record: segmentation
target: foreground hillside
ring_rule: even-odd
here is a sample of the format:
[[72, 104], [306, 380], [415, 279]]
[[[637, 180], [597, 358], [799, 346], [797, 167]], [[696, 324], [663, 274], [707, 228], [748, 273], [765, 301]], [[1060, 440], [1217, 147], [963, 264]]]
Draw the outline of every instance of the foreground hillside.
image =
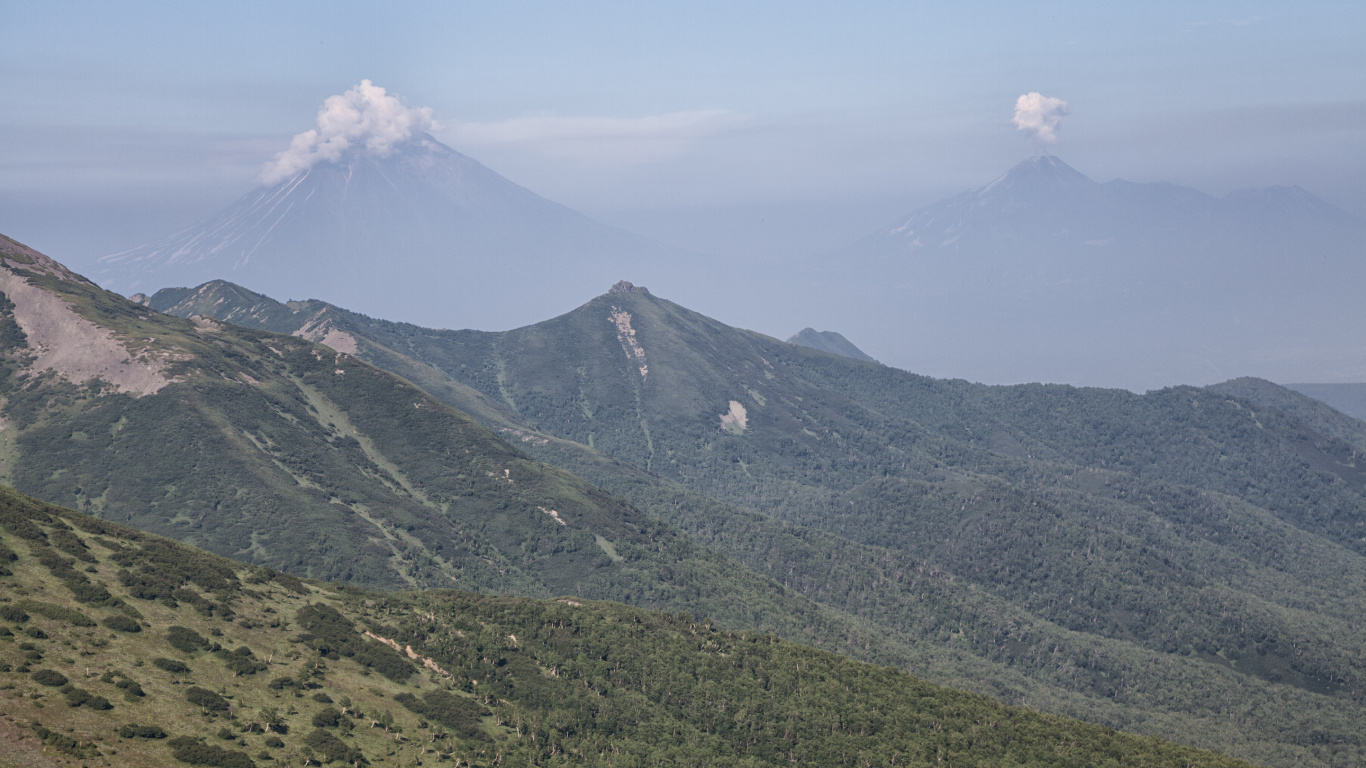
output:
[[1274, 766], [1352, 764], [1366, 758], [1366, 655], [1365, 493], [1358, 461], [1363, 425], [1274, 385], [1134, 393], [1052, 386], [989, 387], [934, 379], [817, 352], [728, 326], [642, 291], [615, 290], [562, 317], [504, 333], [430, 330], [368, 318], [318, 302], [281, 304], [224, 282], [166, 291], [147, 300], [151, 307], [318, 338], [330, 334], [371, 362], [402, 374], [435, 395], [473, 414], [537, 458], [564, 467], [817, 603], [875, 627], [908, 649], [911, 669], [943, 682], [1057, 712], [1224, 750]]
[[206, 765], [236, 768], [273, 764], [636, 765], [1237, 766], [1237, 760], [998, 703], [760, 634], [719, 631], [703, 617], [657, 613], [564, 597], [547, 602], [446, 591], [375, 593], [298, 579], [48, 505], [0, 487], [0, 743], [11, 761], [32, 765]]

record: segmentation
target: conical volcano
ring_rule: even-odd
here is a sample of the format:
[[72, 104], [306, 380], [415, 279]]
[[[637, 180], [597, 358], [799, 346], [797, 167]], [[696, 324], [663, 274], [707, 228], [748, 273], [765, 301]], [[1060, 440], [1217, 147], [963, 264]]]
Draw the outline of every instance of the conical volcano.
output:
[[506, 326], [525, 322], [521, 307], [553, 305], [592, 287], [667, 261], [667, 248], [603, 224], [525, 189], [423, 132], [381, 154], [357, 145], [333, 161], [318, 162], [273, 184], [253, 190], [217, 214], [161, 240], [103, 258], [95, 277], [108, 287], [128, 293], [223, 278], [278, 296], [325, 299], [370, 313], [433, 325]]

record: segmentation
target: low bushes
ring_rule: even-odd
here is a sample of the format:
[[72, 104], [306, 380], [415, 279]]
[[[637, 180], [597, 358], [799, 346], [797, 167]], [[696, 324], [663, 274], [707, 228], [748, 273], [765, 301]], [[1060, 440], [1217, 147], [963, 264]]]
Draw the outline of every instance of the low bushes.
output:
[[57, 687], [63, 686], [68, 683], [68, 679], [63, 675], [55, 670], [45, 669], [41, 669], [32, 673], [32, 679], [39, 684], [44, 686]]
[[143, 631], [141, 625], [135, 620], [127, 616], [121, 615], [113, 615], [104, 619], [102, 623], [105, 627], [118, 631], [128, 633], [135, 633]]
[[179, 761], [193, 765], [212, 766], [216, 768], [255, 768], [255, 763], [245, 753], [228, 750], [217, 746], [205, 744], [193, 738], [182, 736], [170, 740], [166, 743], [171, 747], [173, 757]]
[[230, 705], [227, 699], [212, 691], [197, 686], [193, 686], [185, 691], [186, 700], [211, 712], [220, 712], [227, 711]]
[[181, 662], [161, 657], [152, 659], [152, 664], [160, 669], [173, 674], [185, 674], [191, 671], [189, 666]]
[[160, 739], [167, 738], [167, 734], [161, 728], [154, 726], [128, 724], [121, 727], [118, 734], [123, 738]]

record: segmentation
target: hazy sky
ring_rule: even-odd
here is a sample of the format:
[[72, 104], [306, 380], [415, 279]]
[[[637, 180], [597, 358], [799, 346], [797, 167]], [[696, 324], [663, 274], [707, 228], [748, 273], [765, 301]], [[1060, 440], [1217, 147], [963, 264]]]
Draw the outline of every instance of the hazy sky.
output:
[[649, 2], [321, 3], [70, 3], [5, 1], [0, 33], [4, 96], [0, 120], [0, 230], [76, 262], [152, 238], [217, 209], [252, 187], [262, 164], [309, 126], [323, 100], [368, 78], [416, 106], [428, 106], [443, 125], [437, 137], [539, 193], [599, 217], [700, 248], [750, 250], [761, 256], [841, 244], [947, 193], [981, 185], [1037, 149], [1009, 123], [1017, 96], [1034, 90], [1070, 103], [1055, 153], [1095, 179], [1169, 180], [1218, 194], [1243, 186], [1297, 184], [1357, 214], [1366, 214], [1366, 3], [954, 3]]

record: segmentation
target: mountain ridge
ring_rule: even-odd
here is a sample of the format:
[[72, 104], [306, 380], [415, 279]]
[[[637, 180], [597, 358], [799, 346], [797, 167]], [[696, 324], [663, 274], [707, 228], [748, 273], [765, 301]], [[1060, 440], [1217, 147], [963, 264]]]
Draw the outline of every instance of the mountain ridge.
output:
[[[623, 496], [648, 513], [816, 600], [872, 621], [893, 637], [934, 637], [922, 658], [928, 674], [1062, 712], [1079, 705], [1108, 720], [1209, 743], [1217, 715], [1260, 684], [1301, 697], [1294, 708], [1322, 718], [1335, 706], [1355, 707], [1362, 659], [1350, 647], [1309, 639], [1353, 631], [1366, 578], [1355, 531], [1362, 506], [1347, 433], [1317, 432], [1285, 412], [1217, 391], [1177, 388], [1142, 396], [1121, 391], [1049, 386], [989, 387], [929, 378], [807, 350], [699, 315], [652, 293], [606, 293], [552, 320], [504, 333], [433, 330], [366, 317], [318, 302], [282, 306], [258, 295], [234, 305], [230, 286], [212, 284], [158, 294], [152, 306], [180, 313], [271, 319], [286, 333], [323, 319], [357, 338], [361, 354], [461, 403], [480, 400], [483, 420], [533, 454]], [[1049, 659], [1030, 655], [1043, 639], [1106, 673], [1093, 678], [1060, 676]], [[1283, 766], [1314, 759], [1283, 742], [1243, 754]], [[1142, 703], [1149, 685], [1198, 676], [1204, 693], [1173, 705], [1165, 683]], [[1286, 644], [1312, 649], [1317, 660], [1286, 663]], [[990, 617], [1019, 616], [1010, 629]], [[1269, 732], [1281, 727], [1264, 720], [1255, 729]], [[1350, 743], [1351, 725], [1333, 727]], [[1247, 745], [1248, 730], [1228, 741]], [[1308, 630], [1322, 620], [1338, 629]]]
[[0, 306], [0, 333], [7, 341], [0, 359], [0, 397], [4, 397], [0, 449], [2, 479], [31, 494], [98, 513], [103, 518], [172, 536], [256, 564], [376, 587], [448, 587], [545, 597], [569, 593], [692, 611], [743, 627], [761, 627], [833, 646], [858, 636], [860, 653], [901, 665], [906, 651], [852, 620], [778, 586], [562, 470], [535, 461], [474, 420], [407, 382], [347, 354], [300, 338], [237, 327], [200, 315], [190, 321], [154, 312], [80, 280], [20, 268], [41, 263], [7, 240], [0, 242], [1, 276], [64, 304], [71, 315], [114, 336], [123, 356], [158, 355], [166, 362], [156, 391], [126, 392], [101, 380], [37, 368], [14, 300]]

